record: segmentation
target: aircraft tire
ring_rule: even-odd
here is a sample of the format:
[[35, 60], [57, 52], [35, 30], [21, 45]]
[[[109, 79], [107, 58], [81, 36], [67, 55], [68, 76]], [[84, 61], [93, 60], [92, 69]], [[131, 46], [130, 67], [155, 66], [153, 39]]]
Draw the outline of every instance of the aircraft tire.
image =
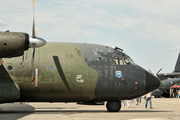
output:
[[121, 108], [121, 102], [117, 101], [109, 101], [106, 103], [106, 107], [109, 112], [118, 112]]

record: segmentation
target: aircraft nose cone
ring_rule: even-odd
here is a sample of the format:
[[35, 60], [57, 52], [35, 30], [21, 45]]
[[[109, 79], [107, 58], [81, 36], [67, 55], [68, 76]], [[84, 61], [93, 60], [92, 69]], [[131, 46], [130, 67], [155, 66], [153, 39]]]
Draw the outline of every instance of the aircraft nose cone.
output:
[[159, 88], [160, 84], [160, 82], [159, 78], [158, 78], [152, 74], [146, 71], [146, 91], [145, 92], [147, 93], [156, 89]]

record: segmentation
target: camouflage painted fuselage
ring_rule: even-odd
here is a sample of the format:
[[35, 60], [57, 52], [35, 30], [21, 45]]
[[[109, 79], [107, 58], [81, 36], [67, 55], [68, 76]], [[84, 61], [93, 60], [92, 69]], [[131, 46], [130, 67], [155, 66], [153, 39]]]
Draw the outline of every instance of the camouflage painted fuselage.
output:
[[48, 43], [44, 46], [36, 49], [35, 56], [36, 81], [32, 86], [31, 82], [32, 72], [31, 61], [31, 57], [32, 53], [30, 48], [28, 51], [24, 52], [24, 56], [7, 59], [4, 60], [4, 64], [0, 66], [0, 89], [3, 84], [6, 89], [2, 88], [0, 92], [0, 102], [22, 101], [29, 102], [65, 102], [88, 101], [108, 101], [121, 99], [131, 99], [142, 95], [159, 87], [159, 83], [158, 79], [142, 68], [132, 62], [130, 63], [125, 63], [125, 61], [121, 61], [115, 62], [115, 60], [122, 58], [122, 60], [126, 58], [130, 59], [126, 54], [121, 51], [105, 46], [99, 45], [90, 44], [82, 43], [84, 44], [76, 43]]

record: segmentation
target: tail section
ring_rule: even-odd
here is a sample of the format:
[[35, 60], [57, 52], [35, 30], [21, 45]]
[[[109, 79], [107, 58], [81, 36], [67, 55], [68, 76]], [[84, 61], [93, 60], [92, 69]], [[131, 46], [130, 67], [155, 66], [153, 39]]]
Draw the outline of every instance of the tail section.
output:
[[163, 73], [159, 74], [159, 72], [156, 74], [160, 80], [164, 80], [170, 78], [180, 78], [180, 52], [175, 66], [175, 67], [173, 72], [171, 73]]
[[176, 63], [176, 64], [174, 72], [180, 72], [180, 52]]

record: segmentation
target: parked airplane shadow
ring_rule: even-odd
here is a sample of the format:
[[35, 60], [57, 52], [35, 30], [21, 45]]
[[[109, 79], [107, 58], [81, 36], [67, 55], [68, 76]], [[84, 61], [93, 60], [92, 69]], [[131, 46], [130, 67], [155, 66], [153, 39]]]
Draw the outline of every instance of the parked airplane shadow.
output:
[[175, 112], [173, 111], [165, 111], [153, 110], [122, 110], [119, 112], [133, 112], [131, 113], [136, 112], [151, 112], [149, 113], [154, 112]]
[[[80, 110], [80, 108], [79, 106], [73, 107], [38, 107], [34, 108], [34, 107], [27, 104], [7, 104], [3, 105], [0, 105], [0, 119], [4, 118], [9, 119], [11, 119], [13, 115], [13, 119], [19, 119], [32, 114], [64, 114], [69, 115], [73, 114], [90, 113], [90, 114], [97, 113], [103, 113], [110, 114], [113, 112], [108, 112], [106, 109], [102, 110]], [[165, 112], [175, 112], [173, 111], [166, 111], [156, 110], [152, 109], [154, 110], [122, 110], [118, 112], [117, 113], [117, 114], [126, 113], [135, 113], [135, 114], [139, 112], [139, 113], [143, 112], [142, 113]]]
[[[37, 110], [29, 111], [25, 110], [19, 111], [14, 111], [8, 110], [10, 111], [0, 111], [0, 114], [16, 113], [34, 113], [39, 114], [37, 113], [43, 114], [41, 113], [48, 114], [54, 114], [59, 113], [57, 114], [61, 113], [64, 114], [64, 112], [69, 113], [75, 113], [73, 114], [80, 113], [111, 113], [113, 112], [109, 112], [106, 110]], [[174, 112], [172, 111], [164, 111], [152, 110], [154, 111], [150, 110], [122, 110], [116, 113], [123, 113], [121, 112], [125, 113], [123, 112], [129, 113], [144, 112], [142, 113], [147, 112], [147, 113], [150, 112], [148, 113], [157, 112]]]

